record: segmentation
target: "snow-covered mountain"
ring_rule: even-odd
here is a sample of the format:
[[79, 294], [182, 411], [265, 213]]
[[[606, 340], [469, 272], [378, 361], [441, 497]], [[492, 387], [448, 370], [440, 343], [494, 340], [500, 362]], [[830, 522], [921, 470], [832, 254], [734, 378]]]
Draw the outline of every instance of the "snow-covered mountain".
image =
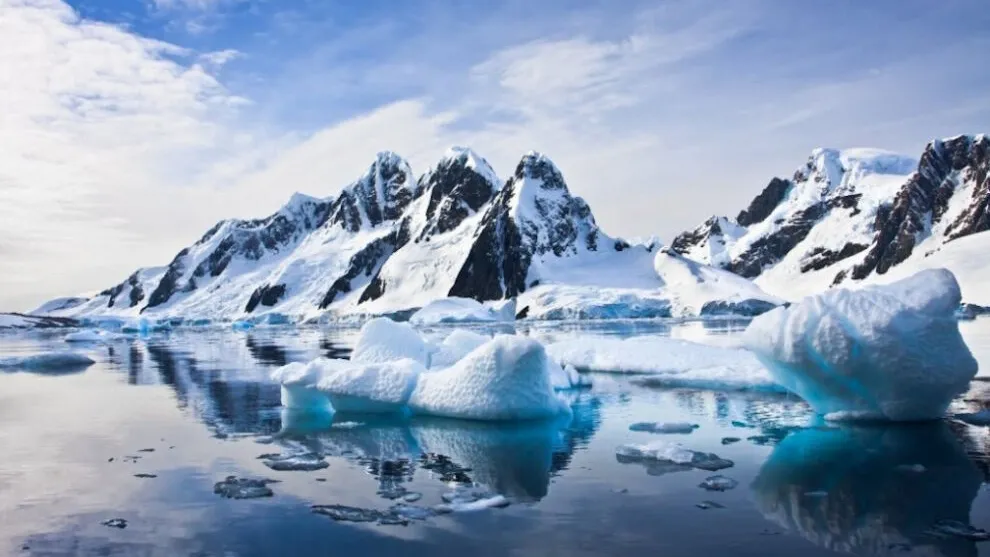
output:
[[867, 282], [888, 282], [924, 268], [946, 266], [957, 273], [967, 301], [990, 302], [981, 285], [990, 277], [990, 266], [983, 254], [990, 243], [990, 235], [982, 234], [990, 228], [990, 138], [984, 134], [931, 141], [918, 159], [872, 149], [817, 149], [790, 179], [774, 178], [746, 209], [733, 218], [714, 216], [694, 230], [676, 236], [671, 249], [694, 260], [725, 269], [751, 279], [766, 290], [791, 299], [835, 286]]
[[[222, 220], [193, 245], [180, 251], [167, 266], [139, 269], [120, 283], [92, 297], [58, 298], [39, 308], [38, 313], [76, 317], [98, 316], [257, 319], [273, 314], [298, 319], [333, 318], [409, 312], [438, 299], [454, 296], [484, 301], [517, 298], [522, 315], [540, 318], [658, 316], [739, 310], [750, 312], [780, 303], [745, 279], [723, 280], [727, 273], [680, 258], [654, 268], [654, 258], [671, 259], [671, 254], [657, 254], [657, 242], [634, 245], [601, 232], [586, 201], [571, 194], [560, 170], [544, 154], [526, 153], [505, 185], [484, 158], [468, 148], [452, 148], [417, 181], [407, 162], [393, 152], [380, 153], [366, 172], [335, 197], [317, 198], [296, 193], [285, 206], [263, 220]], [[691, 280], [664, 278], [671, 272]], [[756, 305], [736, 303], [753, 299], [762, 300]]]

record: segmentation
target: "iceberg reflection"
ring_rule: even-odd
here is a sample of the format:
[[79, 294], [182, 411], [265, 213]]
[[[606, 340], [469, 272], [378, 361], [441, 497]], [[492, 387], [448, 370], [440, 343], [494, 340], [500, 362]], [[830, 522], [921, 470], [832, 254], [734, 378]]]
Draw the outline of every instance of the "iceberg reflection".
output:
[[766, 518], [828, 549], [866, 555], [886, 554], [892, 551], [905, 550], [927, 555], [977, 555], [974, 542], [958, 537], [932, 535], [931, 527], [940, 521], [950, 520], [968, 524], [971, 505], [981, 484], [981, 475], [945, 423], [807, 429], [790, 434], [773, 451], [751, 486], [756, 505]]

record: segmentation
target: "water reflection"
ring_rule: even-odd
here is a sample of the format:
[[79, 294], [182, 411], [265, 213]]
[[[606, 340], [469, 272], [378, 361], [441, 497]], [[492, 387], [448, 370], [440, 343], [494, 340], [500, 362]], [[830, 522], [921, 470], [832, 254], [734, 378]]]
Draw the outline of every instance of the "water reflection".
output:
[[496, 493], [521, 501], [535, 501], [546, 497], [551, 477], [567, 468], [575, 451], [590, 440], [600, 423], [599, 403], [591, 396], [573, 399], [574, 418], [570, 420], [515, 423], [493, 423], [433, 418], [406, 419], [380, 416], [336, 415], [330, 425], [311, 415], [283, 412], [283, 430], [278, 434], [278, 441], [288, 448], [303, 447], [309, 452], [346, 458], [360, 465], [379, 482], [379, 490], [384, 492], [411, 480], [416, 470], [422, 469], [441, 482], [484, 486]]
[[789, 435], [775, 448], [751, 486], [756, 505], [767, 518], [819, 545], [834, 550], [866, 555], [883, 554], [898, 550], [934, 555], [977, 555], [974, 542], [955, 537], [937, 537], [928, 533], [935, 522], [952, 519], [968, 525], [971, 505], [981, 485], [981, 474], [945, 423], [913, 425], [806, 429]]

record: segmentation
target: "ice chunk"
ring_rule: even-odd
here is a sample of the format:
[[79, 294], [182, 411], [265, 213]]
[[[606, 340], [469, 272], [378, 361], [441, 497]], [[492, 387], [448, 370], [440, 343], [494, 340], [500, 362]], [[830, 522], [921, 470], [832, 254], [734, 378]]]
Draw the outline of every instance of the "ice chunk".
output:
[[642, 445], [632, 444], [622, 445], [616, 449], [616, 457], [621, 462], [639, 462], [653, 460], [710, 471], [715, 471], [734, 466], [732, 460], [724, 459], [713, 453], [708, 453], [691, 450], [678, 443], [672, 443], [661, 441], [657, 441]]
[[698, 486], [709, 491], [725, 491], [733, 489], [739, 484], [737, 480], [721, 475], [716, 475], [705, 478]]
[[555, 396], [548, 370], [548, 361], [545, 349], [539, 342], [526, 337], [501, 335], [473, 351], [450, 368], [422, 374], [408, 404], [416, 413], [458, 418], [485, 420], [519, 420], [548, 418], [569, 412], [569, 407]]
[[64, 338], [65, 342], [94, 343], [101, 343], [106, 341], [113, 340], [118, 337], [105, 332], [93, 329], [84, 329], [82, 330], [67, 334]]
[[548, 360], [548, 371], [554, 389], [560, 391], [589, 388], [593, 385], [590, 378], [583, 375], [572, 365], [561, 366], [552, 360]]
[[746, 390], [779, 391], [784, 389], [776, 384], [768, 372], [752, 354], [743, 349], [711, 346], [667, 337], [644, 337], [625, 339], [578, 337], [548, 345], [547, 350], [552, 358], [566, 365], [572, 365], [579, 370], [615, 373], [650, 375], [636, 381], [648, 386], [700, 388], [716, 390]]
[[91, 358], [83, 354], [72, 352], [56, 352], [26, 356], [4, 357], [0, 359], [0, 370], [19, 370], [52, 373], [79, 371], [95, 363]]
[[269, 468], [276, 471], [313, 471], [323, 469], [329, 467], [329, 464], [319, 455], [312, 453], [297, 453], [299, 454], [277, 455], [262, 455], [266, 458], [262, 459], [263, 464]]
[[383, 363], [408, 358], [418, 362], [425, 367], [429, 367], [429, 352], [426, 342], [413, 327], [406, 323], [397, 323], [385, 317], [368, 321], [362, 328], [359, 336], [351, 355], [351, 361], [366, 363]]
[[444, 323], [487, 322], [504, 321], [513, 321], [515, 317], [515, 300], [508, 300], [497, 305], [485, 304], [469, 298], [450, 297], [432, 301], [416, 312], [410, 318], [410, 322], [416, 325], [432, 325]]
[[431, 368], [438, 368], [449, 367], [477, 348], [491, 340], [491, 337], [462, 329], [456, 329], [447, 336], [433, 351], [430, 358]]
[[224, 498], [239, 499], [246, 499], [268, 497], [273, 496], [273, 492], [268, 486], [268, 484], [277, 483], [277, 480], [262, 478], [239, 478], [235, 476], [227, 476], [225, 480], [216, 483], [214, 487], [214, 492]]
[[665, 434], [689, 434], [699, 427], [698, 425], [684, 422], [671, 422], [667, 423], [661, 422], [639, 422], [630, 425], [628, 430], [632, 431]]
[[754, 319], [744, 334], [744, 342], [770, 370], [778, 382], [803, 398], [818, 412], [835, 416], [912, 421], [941, 418], [953, 398], [966, 391], [978, 365], [960, 335], [954, 312], [960, 301], [960, 291], [954, 276], [947, 269], [925, 270], [906, 279], [884, 286], [867, 287], [860, 290], [833, 290], [808, 298], [787, 308], [780, 308]]
[[505, 507], [510, 504], [509, 500], [502, 495], [493, 493], [484, 487], [476, 486], [457, 486], [453, 491], [442, 494], [441, 498], [446, 503], [433, 508], [439, 512], [469, 512], [491, 508]]
[[386, 514], [381, 511], [341, 505], [313, 505], [311, 508], [314, 513], [323, 515], [331, 518], [336, 521], [351, 522], [376, 522]]
[[295, 409], [319, 410], [324, 408], [326, 400], [335, 412], [378, 413], [403, 411], [420, 373], [426, 370], [419, 363], [410, 359], [403, 359], [382, 363], [364, 364], [346, 360], [319, 358], [307, 364], [293, 363], [278, 369], [271, 376], [282, 384], [283, 406]]

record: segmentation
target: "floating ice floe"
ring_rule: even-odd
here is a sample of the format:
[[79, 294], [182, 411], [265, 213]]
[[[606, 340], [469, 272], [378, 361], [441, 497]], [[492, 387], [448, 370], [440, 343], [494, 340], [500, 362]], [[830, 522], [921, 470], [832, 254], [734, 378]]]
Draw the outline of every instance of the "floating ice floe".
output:
[[402, 412], [405, 408], [418, 377], [426, 369], [417, 362], [407, 358], [388, 362], [364, 364], [346, 360], [319, 358], [307, 364], [293, 363], [273, 371], [272, 378], [282, 384], [282, 403], [284, 407], [295, 410], [367, 413], [381, 413]]
[[214, 493], [226, 498], [237, 499], [245, 499], [269, 497], [273, 496], [273, 492], [267, 485], [278, 482], [277, 480], [262, 478], [239, 478], [235, 476], [227, 476], [224, 481], [218, 482], [214, 485]]
[[685, 422], [639, 422], [629, 425], [629, 431], [645, 432], [663, 434], [689, 434], [699, 427], [699, 425]]
[[616, 458], [623, 462], [649, 461], [653, 460], [710, 471], [716, 471], [734, 466], [734, 462], [720, 457], [713, 453], [708, 453], [691, 450], [678, 443], [672, 443], [660, 441], [643, 444], [630, 444], [619, 446], [616, 450]]
[[720, 475], [706, 477], [698, 486], [709, 491], [725, 491], [733, 489], [738, 486], [738, 481], [732, 478]]
[[486, 420], [520, 420], [550, 418], [569, 412], [569, 407], [555, 395], [549, 371], [549, 363], [544, 347], [539, 342], [525, 337], [501, 335], [472, 352], [450, 367], [421, 374], [408, 404], [414, 413], [455, 418]]
[[408, 321], [416, 325], [432, 325], [448, 323], [491, 322], [506, 322], [515, 320], [516, 304], [514, 299], [505, 301], [482, 303], [469, 298], [450, 297], [432, 301], [412, 315]]
[[959, 287], [952, 273], [944, 269], [928, 270], [889, 285], [868, 287], [860, 290], [833, 290], [808, 298], [787, 308], [781, 308], [755, 318], [744, 334], [744, 342], [769, 369], [776, 381], [803, 398], [818, 412], [834, 419], [866, 418], [910, 421], [942, 418], [952, 398], [966, 391], [977, 370], [977, 364], [962, 338], [954, 314], [961, 298]]
[[79, 371], [95, 363], [92, 359], [84, 354], [72, 352], [56, 352], [26, 356], [4, 357], [0, 358], [0, 370], [8, 370], [15, 371], [19, 370], [43, 373], [54, 373]]
[[761, 363], [749, 352], [744, 349], [712, 346], [666, 337], [646, 337], [623, 339], [581, 337], [551, 344], [546, 348], [552, 358], [566, 365], [574, 365], [578, 370], [643, 375], [637, 382], [650, 386], [697, 388], [720, 390], [750, 390], [779, 391], [784, 390], [773, 379]]

